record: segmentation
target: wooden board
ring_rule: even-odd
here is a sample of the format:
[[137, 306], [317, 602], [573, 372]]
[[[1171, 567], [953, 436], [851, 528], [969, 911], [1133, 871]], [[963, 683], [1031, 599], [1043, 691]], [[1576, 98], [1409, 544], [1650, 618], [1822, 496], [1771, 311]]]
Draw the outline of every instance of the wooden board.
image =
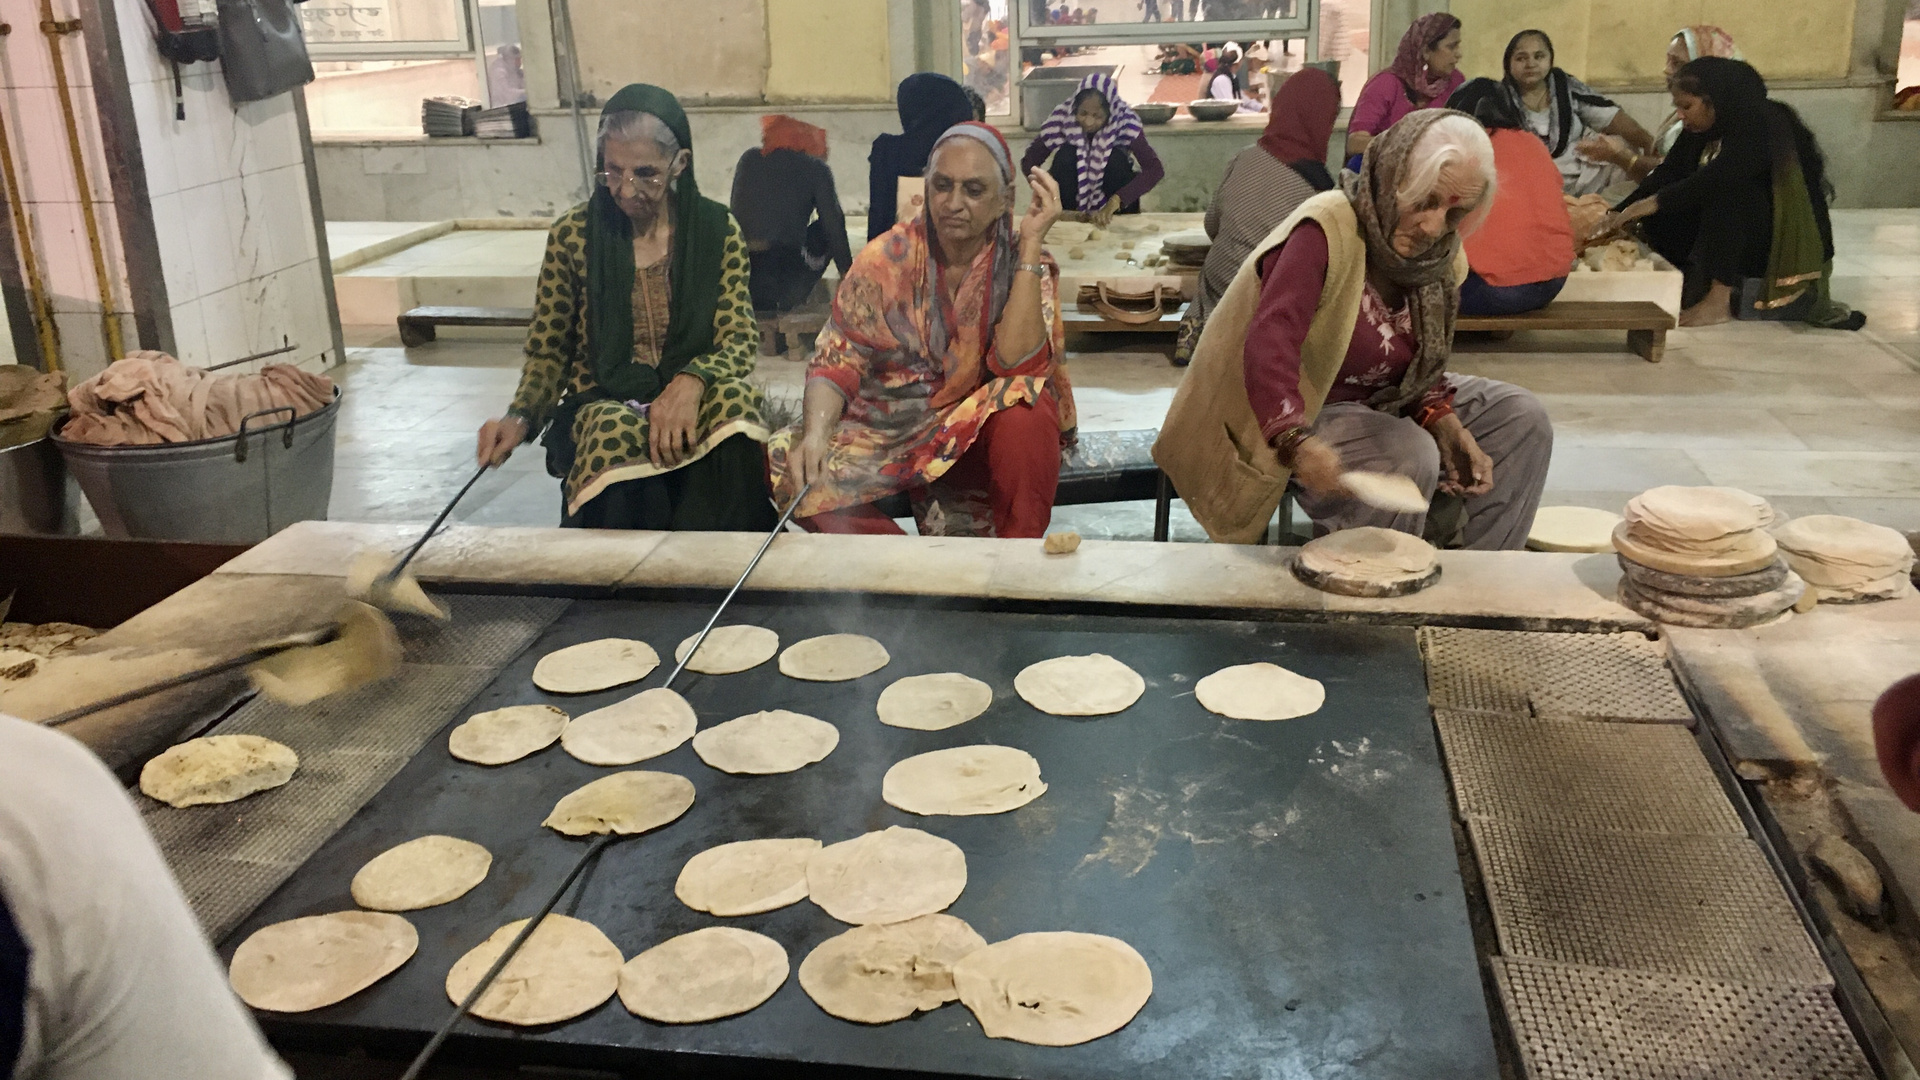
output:
[[1602, 301], [1598, 302], [1554, 302], [1539, 310], [1509, 316], [1458, 316], [1456, 329], [1505, 331], [1524, 330], [1669, 330], [1676, 326], [1675, 318], [1657, 304], [1647, 301]]
[[1441, 575], [1441, 567], [1437, 564], [1425, 575], [1384, 583], [1349, 576], [1332, 574], [1307, 568], [1296, 555], [1288, 563], [1295, 577], [1311, 587], [1327, 592], [1354, 597], [1381, 598], [1404, 596], [1419, 592], [1435, 583]]
[[1615, 531], [1613, 537], [1615, 549], [1619, 556], [1640, 564], [1666, 573], [1697, 577], [1733, 577], [1758, 572], [1771, 565], [1777, 556], [1777, 545], [1765, 533], [1766, 542], [1761, 553], [1748, 556], [1729, 555], [1702, 557], [1681, 556], [1648, 548], [1633, 539], [1628, 533], [1627, 523], [1623, 522]]

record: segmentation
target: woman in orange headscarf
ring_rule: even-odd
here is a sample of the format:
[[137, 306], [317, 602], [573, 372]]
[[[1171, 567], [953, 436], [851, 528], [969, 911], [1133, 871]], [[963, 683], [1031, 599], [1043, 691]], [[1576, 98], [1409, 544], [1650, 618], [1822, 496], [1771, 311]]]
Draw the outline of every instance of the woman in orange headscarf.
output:
[[749, 249], [751, 294], [755, 310], [781, 312], [803, 304], [831, 260], [844, 277], [852, 258], [844, 220], [831, 171], [827, 165], [828, 147], [824, 129], [784, 115], [762, 116], [763, 143], [745, 152], [736, 164], [730, 204], [734, 216], [740, 225]]

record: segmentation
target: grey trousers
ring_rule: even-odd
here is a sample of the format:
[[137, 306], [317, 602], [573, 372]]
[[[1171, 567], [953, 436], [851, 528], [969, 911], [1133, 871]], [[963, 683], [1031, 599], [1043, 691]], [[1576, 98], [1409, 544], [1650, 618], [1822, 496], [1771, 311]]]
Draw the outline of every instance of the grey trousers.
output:
[[[1481, 377], [1454, 374], [1455, 412], [1493, 464], [1494, 487], [1489, 493], [1465, 500], [1464, 547], [1479, 550], [1522, 550], [1539, 504], [1552, 452], [1552, 427], [1543, 405], [1525, 388]], [[1361, 403], [1333, 403], [1321, 409], [1313, 433], [1337, 450], [1345, 469], [1397, 473], [1411, 477], [1431, 501], [1441, 475], [1440, 455], [1434, 439], [1411, 419], [1384, 414]], [[1426, 524], [1426, 514], [1406, 514], [1377, 509], [1346, 496], [1323, 497], [1295, 488], [1298, 504], [1314, 520], [1316, 534], [1364, 526], [1380, 526], [1421, 536]]]

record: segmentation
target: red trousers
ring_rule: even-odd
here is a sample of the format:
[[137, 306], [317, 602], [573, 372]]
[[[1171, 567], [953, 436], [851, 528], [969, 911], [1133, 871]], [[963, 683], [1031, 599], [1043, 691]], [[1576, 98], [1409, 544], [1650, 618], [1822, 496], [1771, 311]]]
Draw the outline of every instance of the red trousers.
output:
[[[943, 486], [985, 493], [996, 536], [1003, 538], [1038, 538], [1046, 535], [1059, 479], [1061, 443], [1057, 403], [1051, 393], [1043, 393], [1034, 403], [1002, 409], [988, 418], [972, 445], [939, 480]], [[863, 504], [796, 519], [803, 528], [811, 532], [865, 534], [904, 534], [904, 530], [874, 504]]]

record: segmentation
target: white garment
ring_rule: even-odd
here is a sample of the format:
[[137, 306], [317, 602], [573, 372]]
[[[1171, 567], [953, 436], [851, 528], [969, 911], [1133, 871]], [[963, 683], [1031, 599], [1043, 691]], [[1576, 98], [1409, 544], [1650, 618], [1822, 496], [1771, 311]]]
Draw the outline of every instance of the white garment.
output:
[[277, 1057], [227, 983], [226, 975], [127, 793], [107, 768], [76, 739], [0, 714], [0, 893], [30, 954], [23, 1046], [13, 1075], [18, 1080], [288, 1080], [294, 1075]]
[[1208, 98], [1215, 100], [1238, 101], [1239, 96], [1233, 76], [1223, 73], [1216, 73], [1209, 82]]
[[[1572, 99], [1570, 130], [1565, 147], [1554, 160], [1562, 175], [1564, 193], [1578, 197], [1598, 193], [1625, 176], [1616, 164], [1592, 161], [1577, 152], [1576, 146], [1584, 138], [1604, 131], [1620, 113], [1620, 107], [1595, 92], [1582, 81], [1567, 77]], [[1534, 111], [1521, 106], [1527, 128], [1542, 139], [1551, 151], [1558, 137], [1554, 122], [1557, 105], [1551, 92], [1553, 84], [1550, 80], [1548, 105], [1545, 110]]]

